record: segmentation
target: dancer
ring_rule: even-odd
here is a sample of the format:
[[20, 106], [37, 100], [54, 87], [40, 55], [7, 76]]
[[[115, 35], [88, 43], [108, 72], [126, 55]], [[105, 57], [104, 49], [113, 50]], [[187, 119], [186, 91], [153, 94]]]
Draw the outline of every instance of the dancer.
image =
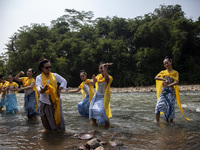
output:
[[17, 100], [16, 94], [18, 90], [18, 84], [15, 82], [13, 82], [13, 76], [11, 75], [9, 75], [8, 78], [9, 85], [4, 89], [2, 90], [7, 92], [6, 99], [6, 104], [5, 102], [6, 108], [6, 112], [8, 113], [12, 113], [14, 112], [15, 114], [18, 113]]
[[98, 121], [98, 124], [104, 124], [107, 126], [109, 126], [110, 122], [109, 118], [113, 116], [112, 115], [110, 105], [110, 94], [111, 96], [110, 86], [113, 80], [112, 76], [109, 75], [106, 68], [114, 63], [105, 63], [101, 62], [99, 66], [99, 72], [100, 74], [95, 77], [95, 75], [93, 75], [93, 84], [95, 84], [96, 88], [96, 92], [90, 104], [89, 111], [89, 119], [91, 119], [92, 120], [91, 125], [96, 125]]
[[[67, 83], [65, 79], [56, 73], [51, 73], [51, 69], [52, 67], [50, 62], [48, 59], [42, 58], [39, 63], [39, 70], [43, 72], [42, 73], [36, 77], [36, 85], [38, 92], [39, 93], [40, 93], [39, 99], [40, 103], [40, 114], [42, 122], [43, 125], [46, 130], [65, 130], [65, 126], [62, 108], [62, 105], [60, 97], [60, 93], [62, 89], [66, 90]], [[58, 88], [57, 86], [57, 82], [61, 84], [60, 85]]]
[[5, 105], [5, 103], [6, 91], [4, 90], [9, 84], [9, 82], [5, 80], [3, 75], [0, 75], [0, 83], [1, 81], [0, 90], [1, 94], [0, 105], [0, 112], [2, 110]]
[[24, 72], [22, 71], [18, 73], [15, 77], [15, 80], [23, 83], [23, 87], [22, 84], [20, 88], [22, 90], [24, 90], [25, 94], [24, 101], [24, 105], [26, 116], [30, 119], [35, 118], [33, 119], [37, 120], [38, 110], [38, 93], [37, 93], [35, 80], [32, 76], [36, 74], [36, 71], [31, 68], [30, 67], [27, 71], [27, 77], [22, 77], [20, 78], [21, 75], [24, 75]]
[[90, 79], [87, 79], [87, 73], [83, 70], [81, 70], [80, 73], [80, 77], [83, 82], [80, 85], [77, 89], [73, 90], [68, 90], [67, 88], [66, 92], [73, 93], [81, 91], [81, 92], [83, 96], [82, 101], [78, 103], [78, 110], [81, 116], [88, 117], [89, 117], [89, 105], [92, 99], [94, 94], [94, 89], [92, 88], [94, 88], [93, 84], [90, 84]]
[[163, 63], [166, 70], [161, 71], [155, 78], [156, 82], [157, 98], [158, 99], [157, 104], [155, 109], [156, 117], [156, 122], [159, 122], [160, 114], [160, 112], [164, 112], [164, 118], [166, 122], [170, 122], [172, 125], [173, 120], [175, 117], [175, 100], [177, 100], [178, 105], [184, 117], [188, 120], [190, 119], [186, 118], [183, 112], [181, 105], [180, 99], [178, 86], [179, 80], [179, 73], [172, 68], [172, 59], [170, 59], [167, 55], [164, 59]]

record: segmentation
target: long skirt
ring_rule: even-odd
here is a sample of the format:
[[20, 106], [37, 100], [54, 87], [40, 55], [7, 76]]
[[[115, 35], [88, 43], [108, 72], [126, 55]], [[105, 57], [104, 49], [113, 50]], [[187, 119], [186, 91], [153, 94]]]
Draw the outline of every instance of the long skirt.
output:
[[60, 113], [61, 121], [59, 125], [56, 125], [54, 117], [54, 114], [55, 110], [53, 105], [54, 104], [50, 105], [43, 103], [40, 101], [40, 117], [43, 118], [41, 117], [46, 117], [46, 119], [48, 122], [49, 126], [51, 129], [52, 130], [63, 130], [64, 132], [65, 128], [65, 124], [63, 115], [62, 106], [62, 102], [60, 99]]
[[25, 94], [24, 101], [24, 105], [26, 116], [29, 118], [34, 117], [39, 114], [38, 113], [36, 110], [36, 102], [35, 95], [35, 91], [32, 91], [30, 94], [26, 95]]
[[82, 101], [78, 103], [78, 110], [81, 116], [88, 117], [89, 117], [89, 95], [87, 95]]
[[17, 103], [17, 99], [15, 94], [10, 94], [12, 95], [6, 95], [6, 104], [5, 102], [6, 108], [6, 112], [9, 113], [13, 113], [14, 111], [18, 111]]
[[[5, 105], [5, 98], [1, 97], [0, 104], [0, 108], [3, 108]], [[6, 98], [6, 95], [5, 96]]]
[[104, 107], [104, 95], [101, 95], [97, 93], [96, 92], [90, 104], [89, 111], [89, 119], [96, 119], [98, 123], [99, 124], [103, 124], [109, 122], [109, 121], [106, 115]]
[[163, 87], [162, 91], [160, 95], [155, 109], [155, 113], [160, 114], [160, 112], [163, 112], [164, 114], [164, 118], [166, 122], [170, 122], [168, 121], [175, 118], [175, 106], [176, 96], [173, 88], [171, 88]]

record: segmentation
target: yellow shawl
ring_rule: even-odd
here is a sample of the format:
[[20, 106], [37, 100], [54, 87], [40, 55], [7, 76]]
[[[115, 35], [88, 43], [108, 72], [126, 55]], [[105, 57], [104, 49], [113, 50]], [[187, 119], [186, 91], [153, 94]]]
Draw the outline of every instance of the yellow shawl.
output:
[[41, 76], [43, 85], [43, 87], [46, 85], [48, 85], [48, 90], [44, 93], [49, 93], [51, 97], [51, 99], [53, 103], [55, 110], [54, 116], [55, 120], [55, 121], [57, 125], [60, 124], [61, 119], [60, 114], [60, 97], [58, 97], [57, 92], [57, 82], [55, 76], [54, 77], [53, 73], [49, 73], [48, 78], [47, 78], [43, 72], [42, 72]]
[[22, 78], [22, 82], [24, 87], [28, 86], [32, 83], [34, 83], [33, 89], [35, 92], [36, 105], [36, 109], [38, 112], [38, 93], [36, 87], [35, 79], [33, 78], [29, 79], [28, 77], [22, 77], [21, 80]]
[[[112, 117], [112, 115], [110, 105], [110, 99], [111, 91], [110, 86], [113, 80], [112, 76], [109, 75], [109, 83], [107, 83], [106, 89], [104, 97], [104, 107], [106, 114], [106, 115], [108, 119]], [[98, 86], [98, 82], [105, 82], [105, 76], [104, 78], [102, 74], [100, 74], [96, 76], [97, 81], [95, 85], [96, 91], [97, 91]]]
[[[83, 89], [84, 84], [89, 84], [90, 83], [90, 79], [87, 79], [81, 83], [79, 87], [81, 89], [82, 97], [83, 95], [82, 99], [84, 99], [86, 96], [86, 94]], [[89, 86], [89, 105], [94, 95], [94, 87], [91, 83]]]
[[[179, 82], [179, 74], [178, 72], [174, 70], [169, 73], [167, 69], [162, 71], [156, 76], [158, 76], [162, 78], [165, 76], [168, 76]], [[183, 110], [181, 104], [180, 98], [178, 85], [176, 85], [174, 86], [176, 97], [177, 103], [181, 111], [183, 116], [188, 120], [191, 120], [189, 119], [184, 115]], [[157, 101], [159, 97], [162, 90], [163, 84], [163, 82], [159, 80], [156, 80], [156, 85], [157, 97]]]
[[[8, 80], [7, 82], [6, 80], [4, 84], [2, 83], [1, 82], [2, 86], [1, 89], [4, 88], [6, 88], [9, 84]], [[1, 92], [1, 98], [4, 94], [4, 92]]]

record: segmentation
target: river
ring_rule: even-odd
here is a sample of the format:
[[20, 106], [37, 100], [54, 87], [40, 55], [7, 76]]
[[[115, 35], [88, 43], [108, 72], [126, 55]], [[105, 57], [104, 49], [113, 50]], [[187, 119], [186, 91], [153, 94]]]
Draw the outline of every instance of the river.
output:
[[111, 93], [111, 108], [113, 116], [111, 119], [111, 127], [107, 128], [103, 126], [90, 126], [88, 118], [81, 117], [78, 113], [77, 108], [77, 104], [81, 99], [82, 97], [80, 93], [74, 94], [62, 93], [63, 110], [66, 128], [66, 133], [56, 131], [46, 132], [40, 132], [44, 129], [39, 118], [38, 121], [28, 120], [26, 118], [23, 106], [24, 102], [24, 94], [19, 93], [17, 94], [19, 113], [17, 114], [6, 114], [4, 110], [0, 112], [0, 150], [15, 149], [25, 150], [30, 149], [41, 150], [45, 149], [49, 150], [76, 149], [80, 146], [85, 144], [86, 141], [78, 139], [76, 135], [80, 133], [89, 132], [93, 132], [95, 136], [108, 142], [107, 149], [114, 149], [109, 145], [109, 141], [117, 140], [123, 142], [123, 146], [119, 146], [118, 149], [132, 150], [133, 149], [158, 149], [162, 150], [171, 149], [200, 149], [200, 92], [187, 92], [180, 92], [180, 96], [185, 116], [193, 120], [187, 121], [185, 120], [180, 111], [177, 104], [175, 109], [176, 115], [173, 125], [164, 122], [162, 115], [159, 125], [154, 122], [155, 118], [154, 112], [156, 103], [156, 92], [132, 93]]

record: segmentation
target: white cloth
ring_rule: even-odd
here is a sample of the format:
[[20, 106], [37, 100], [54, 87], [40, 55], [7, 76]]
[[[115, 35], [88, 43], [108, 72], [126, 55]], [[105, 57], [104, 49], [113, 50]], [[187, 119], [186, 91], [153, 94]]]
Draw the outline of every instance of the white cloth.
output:
[[89, 86], [86, 84], [84, 84], [83, 87], [83, 89], [86, 95], [89, 95]]
[[106, 90], [106, 82], [98, 82], [98, 84], [97, 93], [101, 95], [104, 95]]
[[[46, 104], [51, 105], [51, 103], [49, 99], [49, 95], [50, 95], [49, 93], [45, 93], [41, 94], [40, 92], [41, 90], [40, 86], [41, 87], [43, 87], [42, 81], [41, 74], [37, 76], [36, 79], [36, 85], [39, 95], [40, 93], [39, 99], [39, 101], [40, 101]], [[55, 76], [57, 83], [60, 83], [60, 87], [61, 87], [65, 90], [67, 86], [67, 81], [62, 77], [56, 73], [53, 73], [54, 77]]]
[[[7, 90], [7, 95], [10, 95], [15, 94], [15, 91], [9, 90]], [[14, 89], [14, 87], [12, 86], [9, 87], [12, 89]]]

